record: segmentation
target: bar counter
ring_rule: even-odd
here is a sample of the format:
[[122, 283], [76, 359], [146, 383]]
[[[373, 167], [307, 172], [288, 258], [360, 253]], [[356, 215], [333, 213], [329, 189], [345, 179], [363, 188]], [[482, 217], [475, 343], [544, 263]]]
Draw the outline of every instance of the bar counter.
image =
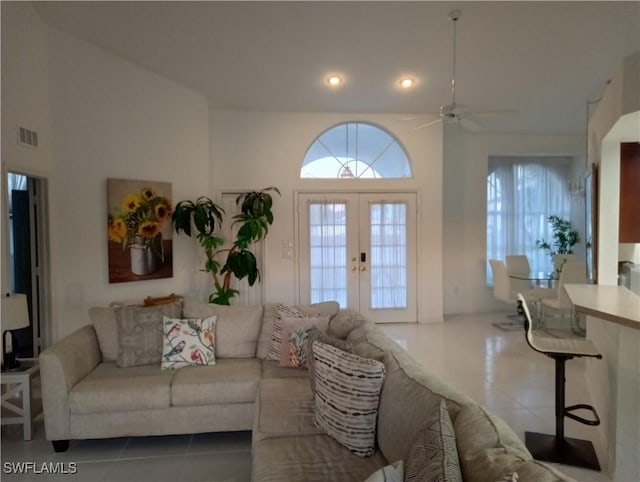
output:
[[587, 337], [592, 341], [603, 356], [603, 360], [587, 360], [585, 376], [593, 404], [600, 415], [601, 424], [598, 428], [599, 443], [595, 444], [601, 464], [615, 482], [640, 482], [640, 386], [640, 296], [622, 286], [580, 285], [564, 285], [577, 313], [587, 314]]

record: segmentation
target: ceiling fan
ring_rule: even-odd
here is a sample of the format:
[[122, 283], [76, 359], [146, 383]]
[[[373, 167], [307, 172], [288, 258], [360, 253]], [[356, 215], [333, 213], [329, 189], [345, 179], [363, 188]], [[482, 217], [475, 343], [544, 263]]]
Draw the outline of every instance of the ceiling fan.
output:
[[[452, 10], [447, 18], [453, 23], [453, 62], [451, 86], [452, 99], [450, 104], [445, 105], [441, 105], [438, 114], [439, 118], [434, 120], [410, 129], [410, 132], [422, 129], [441, 122], [445, 122], [451, 124], [457, 124], [473, 132], [480, 130], [483, 125], [475, 118], [483, 116], [506, 116], [517, 117], [520, 112], [513, 110], [479, 111], [469, 111], [463, 105], [456, 103], [456, 25], [462, 14], [462, 10]], [[419, 117], [404, 118], [407, 120], [414, 120]]]

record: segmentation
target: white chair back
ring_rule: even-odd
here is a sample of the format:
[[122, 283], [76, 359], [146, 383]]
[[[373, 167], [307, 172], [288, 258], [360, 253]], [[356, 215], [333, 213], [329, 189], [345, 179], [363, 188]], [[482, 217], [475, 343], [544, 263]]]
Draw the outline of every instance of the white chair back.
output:
[[587, 280], [586, 271], [587, 271], [586, 262], [568, 261], [564, 265], [559, 277], [558, 286], [558, 308], [563, 309], [568, 309], [572, 308], [572, 304], [564, 288], [564, 284], [586, 284]]
[[557, 272], [562, 269], [565, 264], [571, 261], [577, 261], [577, 256], [574, 254], [558, 254], [553, 256], [553, 266], [555, 271]]
[[493, 275], [494, 287], [493, 292], [494, 298], [505, 303], [511, 304], [514, 300], [511, 293], [511, 287], [510, 282], [505, 265], [501, 260], [493, 259], [489, 260]]
[[508, 274], [526, 275], [530, 275], [530, 266], [527, 255], [508, 255], [505, 257], [506, 263], [506, 267]]
[[[505, 257], [506, 263], [506, 269], [509, 276], [519, 276], [524, 278], [528, 278], [530, 275], [530, 264], [526, 255], [508, 255]], [[512, 292], [526, 292], [532, 289], [532, 283], [530, 279], [517, 279], [512, 277], [509, 279]]]
[[521, 293], [517, 293], [517, 298], [520, 303], [524, 313], [525, 319], [525, 330], [526, 340], [529, 346], [535, 351], [542, 352], [536, 345], [534, 336], [532, 332], [533, 330], [533, 325], [531, 315], [526, 301], [524, 297]]

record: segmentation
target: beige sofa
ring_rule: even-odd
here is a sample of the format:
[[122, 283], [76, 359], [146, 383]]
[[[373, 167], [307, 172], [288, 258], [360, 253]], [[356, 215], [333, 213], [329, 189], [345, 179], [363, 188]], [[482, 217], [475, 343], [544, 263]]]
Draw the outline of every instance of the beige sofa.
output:
[[[252, 479], [256, 482], [296, 480], [315, 481], [363, 481], [378, 469], [406, 457], [413, 439], [436, 401], [444, 398], [452, 421], [463, 480], [494, 482], [518, 471], [520, 482], [568, 481], [572, 480], [532, 458], [524, 445], [506, 423], [416, 363], [406, 351], [355, 312], [342, 309], [329, 323], [329, 335], [349, 341], [355, 354], [383, 362], [387, 371], [380, 398], [376, 436], [377, 449], [371, 457], [358, 457], [314, 425], [314, 399], [306, 369], [282, 368], [274, 361], [266, 360], [276, 309], [274, 304], [257, 307], [213, 307], [185, 299], [184, 317], [202, 317], [216, 310], [220, 318], [216, 333], [222, 352], [216, 358], [216, 365], [168, 371], [152, 365], [118, 369], [115, 362], [104, 362], [95, 328], [90, 325], [78, 330], [40, 354], [46, 435], [57, 450], [66, 450], [70, 439], [97, 438], [225, 431], [253, 430], [252, 455]], [[253, 349], [253, 357], [233, 358], [233, 342], [243, 346], [242, 352]], [[335, 313], [333, 304], [303, 307], [315, 313]], [[246, 319], [259, 319], [257, 329]]]

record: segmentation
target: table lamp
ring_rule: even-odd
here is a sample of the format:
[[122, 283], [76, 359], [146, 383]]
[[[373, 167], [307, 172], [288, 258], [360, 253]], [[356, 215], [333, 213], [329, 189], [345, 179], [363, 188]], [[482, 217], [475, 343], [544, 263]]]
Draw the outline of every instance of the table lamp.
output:
[[[3, 361], [3, 365], [5, 370], [16, 368], [21, 364], [16, 360], [13, 348], [13, 335], [10, 331], [30, 326], [30, 322], [26, 295], [16, 293], [10, 294], [8, 293], [0, 298], [1, 308], [2, 341]], [[7, 331], [11, 338], [11, 351], [7, 353], [6, 340]]]

